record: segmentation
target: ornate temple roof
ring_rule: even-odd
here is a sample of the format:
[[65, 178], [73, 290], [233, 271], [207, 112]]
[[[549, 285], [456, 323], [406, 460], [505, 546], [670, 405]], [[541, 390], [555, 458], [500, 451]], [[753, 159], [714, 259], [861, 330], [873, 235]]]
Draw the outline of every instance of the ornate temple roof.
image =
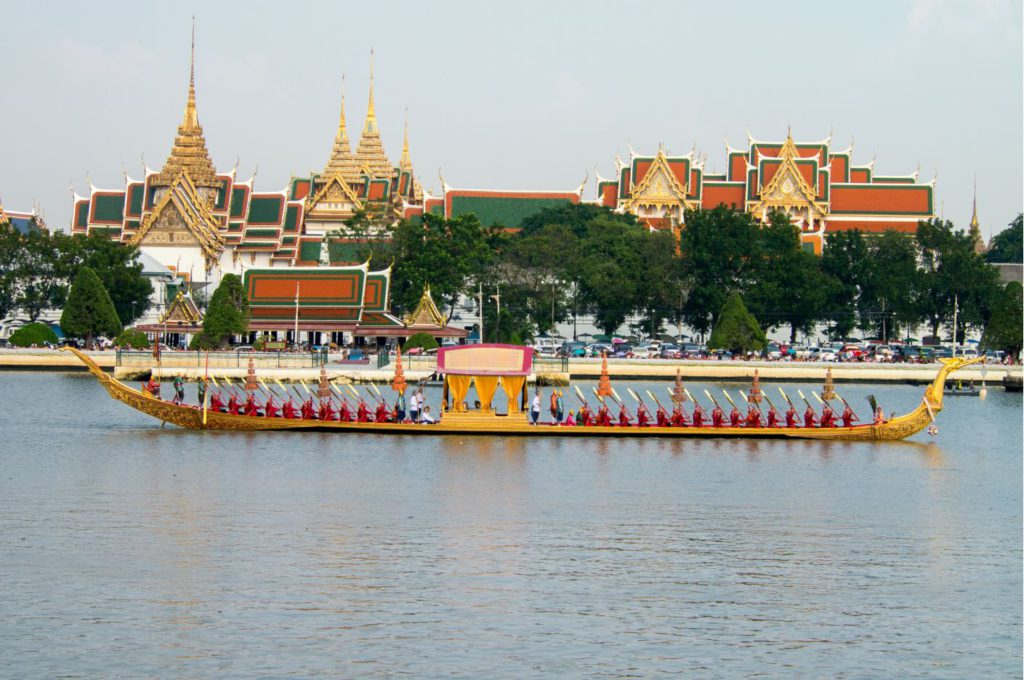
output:
[[338, 128], [330, 157], [322, 175], [328, 177], [336, 174], [341, 176], [346, 182], [350, 182], [359, 176], [359, 167], [351, 150], [347, 131], [345, 111], [344, 78], [343, 80], [340, 114]]
[[188, 94], [183, 120], [179, 128], [170, 154], [161, 171], [152, 177], [152, 186], [170, 186], [182, 172], [187, 172], [196, 187], [209, 188], [219, 188], [221, 184], [209, 154], [197, 113], [194, 80], [195, 52], [194, 25]]
[[186, 324], [194, 326], [201, 325], [203, 320], [203, 314], [196, 304], [191, 295], [184, 293], [180, 288], [176, 296], [167, 309], [164, 315], [160, 317], [159, 324], [164, 325]]
[[446, 324], [446, 318], [438, 309], [432, 298], [429, 285], [425, 287], [421, 297], [414, 310], [403, 319], [407, 327], [414, 328], [444, 328]]
[[356, 163], [360, 171], [367, 171], [370, 176], [376, 178], [391, 178], [394, 173], [394, 169], [384, 150], [375, 114], [372, 56], [371, 52], [370, 86], [368, 108], [363, 129], [356, 153]]

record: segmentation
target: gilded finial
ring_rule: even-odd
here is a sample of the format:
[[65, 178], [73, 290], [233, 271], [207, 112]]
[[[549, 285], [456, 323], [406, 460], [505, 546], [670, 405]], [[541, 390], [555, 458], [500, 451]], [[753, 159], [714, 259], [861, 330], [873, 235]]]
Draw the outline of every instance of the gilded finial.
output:
[[977, 187], [976, 174], [974, 176], [973, 189], [972, 216], [970, 222], [970, 227], [973, 229], [979, 229], [980, 227], [977, 212]]
[[402, 154], [400, 160], [400, 169], [403, 171], [409, 171], [412, 169], [411, 158], [409, 147], [408, 132], [408, 109], [406, 106], [405, 110], [404, 131]]
[[369, 91], [369, 96], [368, 107], [364, 131], [369, 131], [371, 128], [371, 120], [375, 127], [374, 83], [374, 51], [371, 47], [370, 58]]

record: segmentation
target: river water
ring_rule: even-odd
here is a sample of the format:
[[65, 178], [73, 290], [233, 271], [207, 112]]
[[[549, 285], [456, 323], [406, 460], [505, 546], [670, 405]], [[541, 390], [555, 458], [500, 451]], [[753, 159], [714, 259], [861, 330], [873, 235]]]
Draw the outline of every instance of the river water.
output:
[[[0, 677], [361, 677], [527, 678], [532, 677], [1020, 677], [1022, 665], [1022, 397], [993, 387], [986, 398], [948, 397], [935, 439], [923, 434], [903, 443], [852, 443], [386, 437], [365, 435], [193, 433], [160, 425], [108, 398], [90, 376], [69, 373], [0, 373], [0, 465]], [[920, 401], [920, 386], [841, 387], [840, 391], [866, 415], [866, 394], [877, 393], [887, 411], [907, 411]], [[665, 392], [662, 383], [632, 385]]]

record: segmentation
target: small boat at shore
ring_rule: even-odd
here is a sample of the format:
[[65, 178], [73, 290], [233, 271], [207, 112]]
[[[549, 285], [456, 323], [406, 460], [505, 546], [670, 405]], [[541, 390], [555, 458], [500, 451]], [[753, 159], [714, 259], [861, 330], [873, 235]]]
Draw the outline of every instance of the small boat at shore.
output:
[[[170, 402], [129, 386], [107, 374], [88, 356], [73, 348], [62, 348], [74, 353], [98, 380], [112, 398], [163, 422], [194, 430], [245, 431], [326, 431], [350, 433], [438, 435], [438, 434], [567, 437], [758, 438], [853, 441], [902, 440], [929, 427], [942, 407], [944, 388], [948, 376], [957, 370], [982, 359], [945, 358], [933, 381], [926, 387], [920, 404], [908, 413], [882, 422], [830, 427], [659, 426], [654, 424], [642, 426], [597, 425], [575, 426], [531, 424], [527, 411], [527, 378], [532, 368], [532, 354], [528, 348], [508, 345], [471, 345], [443, 348], [438, 353], [437, 373], [443, 375], [443, 407], [438, 422], [431, 424], [403, 422], [363, 422], [277, 417], [228, 413], [209, 408]], [[491, 401], [499, 385], [508, 397], [509, 413], [498, 413], [491, 406]], [[472, 383], [483, 403], [472, 409], [466, 407], [465, 398]], [[400, 393], [406, 387], [399, 363], [394, 384]], [[331, 388], [323, 383], [319, 399], [329, 398]], [[606, 374], [602, 379], [602, 388], [607, 382]]]

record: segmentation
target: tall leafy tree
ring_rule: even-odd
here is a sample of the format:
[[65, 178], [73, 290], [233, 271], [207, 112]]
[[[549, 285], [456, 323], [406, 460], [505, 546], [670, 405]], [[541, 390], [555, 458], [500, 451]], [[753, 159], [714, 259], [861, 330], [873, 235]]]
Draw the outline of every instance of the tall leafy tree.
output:
[[467, 292], [486, 270], [492, 254], [487, 245], [486, 233], [475, 215], [469, 214], [450, 219], [427, 213], [420, 222], [409, 220], [401, 222], [393, 231], [393, 244], [396, 261], [392, 279], [392, 300], [403, 310], [412, 309], [421, 296], [425, 286], [429, 285], [436, 302], [443, 308], [448, 307], [450, 315], [460, 294]]
[[99, 335], [116, 336], [122, 328], [111, 298], [96, 273], [90, 267], [84, 266], [79, 269], [65, 303], [61, 318], [61, 326], [66, 334], [83, 338], [87, 347], [92, 348], [95, 337]]
[[143, 316], [150, 306], [153, 289], [149, 280], [142, 274], [143, 266], [138, 260], [139, 248], [119, 243], [99, 234], [68, 236], [57, 232], [52, 238], [56, 252], [58, 270], [69, 280], [74, 277], [82, 266], [88, 266], [97, 274], [110, 294], [119, 318], [125, 326], [130, 325]]
[[712, 210], [697, 210], [687, 211], [680, 242], [682, 276], [688, 291], [683, 308], [683, 318], [689, 326], [702, 334], [707, 333], [715, 324], [728, 296], [734, 291], [747, 290], [752, 279], [751, 273], [759, 245], [758, 232], [760, 227], [749, 214], [720, 206]]
[[7, 222], [2, 222], [0, 226], [0, 319], [4, 319], [12, 315], [17, 308], [19, 275], [18, 268], [22, 245], [20, 233]]
[[784, 213], [775, 212], [757, 233], [758, 243], [751, 262], [751, 281], [745, 293], [751, 311], [764, 327], [770, 329], [786, 324], [790, 325], [790, 339], [795, 343], [798, 331], [808, 332], [822, 316], [826, 301], [826, 285], [819, 257], [803, 250], [800, 240], [799, 231]]
[[983, 346], [990, 349], [1002, 349], [1015, 359], [1019, 359], [1024, 341], [1022, 330], [1024, 326], [1024, 290], [1019, 282], [1010, 282], [1000, 289], [992, 305], [993, 311], [984, 332], [983, 339]]
[[987, 261], [993, 263], [1021, 263], [1024, 259], [1024, 214], [1019, 213], [1006, 229], [993, 237], [990, 248], [986, 255]]
[[857, 314], [860, 307], [861, 291], [868, 277], [868, 244], [860, 230], [831, 233], [826, 239], [821, 258], [821, 267], [825, 280], [822, 293], [826, 296], [822, 318], [833, 323], [833, 331], [836, 337], [848, 337], [857, 325]]
[[969, 233], [956, 230], [951, 222], [935, 219], [920, 222], [916, 234], [920, 266], [918, 280], [917, 303], [921, 316], [929, 324], [932, 335], [937, 335], [941, 325], [952, 322], [954, 306], [958, 309], [957, 339], [962, 339], [965, 329], [970, 326], [981, 327], [986, 319], [998, 285], [998, 274], [974, 249], [974, 241]]
[[249, 313], [248, 300], [240, 278], [233, 274], [225, 274], [211, 297], [210, 302], [203, 320], [203, 330], [194, 342], [197, 346], [207, 348], [226, 347], [232, 336], [248, 331]]
[[579, 245], [579, 256], [575, 262], [579, 270], [580, 298], [588, 310], [593, 314], [595, 324], [606, 334], [614, 334], [636, 308], [638, 287], [645, 284], [641, 281], [642, 261], [638, 248], [637, 233], [642, 232], [641, 228], [602, 216], [589, 222]]
[[867, 272], [861, 287], [859, 316], [861, 328], [887, 338], [897, 337], [899, 329], [913, 326], [920, 322], [921, 316], [917, 304], [919, 279], [917, 265], [917, 256], [914, 239], [895, 231], [887, 231], [870, 239], [867, 250]]
[[59, 258], [54, 239], [48, 233], [38, 229], [31, 229], [21, 237], [22, 247], [19, 256], [17, 268], [17, 304], [31, 321], [36, 321], [44, 310], [62, 306], [67, 295], [67, 281], [63, 272], [59, 265]]

